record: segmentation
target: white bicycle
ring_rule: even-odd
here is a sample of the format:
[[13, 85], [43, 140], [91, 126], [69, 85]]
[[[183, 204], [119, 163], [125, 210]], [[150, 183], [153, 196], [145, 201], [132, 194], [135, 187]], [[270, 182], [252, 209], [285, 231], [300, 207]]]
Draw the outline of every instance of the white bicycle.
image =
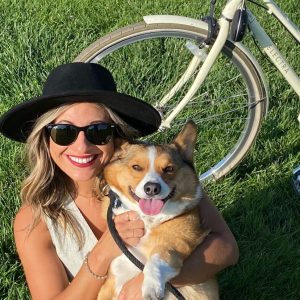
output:
[[[300, 95], [300, 79], [273, 43], [271, 39], [245, 4], [245, 0], [228, 0], [217, 23], [213, 16], [215, 1], [211, 0], [211, 15], [204, 21], [175, 15], [159, 15], [145, 16], [143, 22], [127, 26], [102, 37], [84, 50], [74, 61], [99, 62], [111, 69], [117, 81], [121, 86], [121, 90], [147, 101], [156, 107], [162, 115], [163, 121], [159, 132], [150, 138], [162, 141], [170, 134], [165, 131], [177, 132], [187, 119], [193, 119], [199, 126], [198, 150], [196, 165], [200, 172], [200, 180], [211, 179], [217, 180], [230, 172], [242, 160], [253, 143], [259, 131], [262, 120], [268, 109], [268, 87], [260, 66], [248, 49], [241, 42], [247, 27], [260, 46], [298, 95]], [[251, 0], [277, 18], [289, 33], [300, 43], [300, 31], [288, 18], [272, 0], [263, 0], [264, 4], [259, 4]]]

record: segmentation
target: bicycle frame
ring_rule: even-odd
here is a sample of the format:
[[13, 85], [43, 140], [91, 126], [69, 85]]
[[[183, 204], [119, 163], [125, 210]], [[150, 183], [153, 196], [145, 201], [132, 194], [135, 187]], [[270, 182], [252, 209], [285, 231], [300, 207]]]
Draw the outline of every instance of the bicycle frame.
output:
[[[249, 19], [249, 24], [251, 31], [258, 42], [264, 51], [268, 56], [272, 62], [295, 91], [300, 97], [300, 79], [282, 55], [270, 38], [263, 29], [254, 16], [248, 9], [247, 11]], [[300, 31], [293, 22], [288, 19], [288, 18], [272, 0], [263, 0], [269, 9], [269, 13], [274, 15], [281, 23], [293, 36], [300, 43]]]
[[[199, 70], [195, 79], [187, 93], [174, 109], [170, 115], [163, 121], [161, 127], [170, 128], [172, 122], [178, 114], [193, 97], [205, 79], [222, 49], [228, 37], [231, 22], [237, 9], [242, 6], [244, 0], [229, 0], [223, 10], [219, 22], [219, 33], [212, 47]], [[290, 65], [286, 61], [274, 44], [250, 11], [248, 9], [249, 19], [249, 25], [254, 36], [272, 62], [282, 74], [287, 81], [293, 88], [300, 97], [300, 80]], [[274, 14], [281, 23], [294, 37], [298, 42], [300, 39], [300, 32], [296, 25], [290, 21], [287, 17], [272, 0], [263, 0], [267, 6], [270, 14]], [[158, 108], [164, 106], [173, 95], [188, 81], [202, 60], [195, 55], [184, 74], [170, 91], [158, 104]], [[172, 23], [189, 24], [205, 26], [202, 21], [178, 16], [145, 16], [144, 21], [149, 24], [154, 23]], [[258, 63], [252, 58], [257, 69], [260, 70]]]

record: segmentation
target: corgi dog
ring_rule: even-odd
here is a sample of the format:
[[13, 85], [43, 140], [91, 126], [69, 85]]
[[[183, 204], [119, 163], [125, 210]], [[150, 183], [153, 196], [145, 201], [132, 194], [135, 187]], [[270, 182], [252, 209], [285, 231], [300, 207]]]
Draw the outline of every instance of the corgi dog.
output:
[[[160, 299], [176, 299], [173, 295], [165, 290], [165, 284], [179, 274], [184, 261], [209, 233], [209, 230], [201, 227], [201, 221], [199, 215], [199, 203], [202, 197], [202, 191], [197, 175], [193, 166], [193, 154], [197, 134], [195, 122], [189, 121], [170, 145], [154, 145], [142, 143], [133, 144], [126, 142], [119, 146], [110, 162], [104, 169], [104, 177], [111, 190], [118, 195], [122, 205], [112, 211], [116, 215], [132, 209], [136, 211], [145, 224], [145, 233], [137, 246], [128, 248], [144, 265], [144, 279], [142, 287], [142, 293], [143, 299], [155, 300]], [[112, 261], [107, 278], [102, 286], [98, 296], [98, 300], [109, 300], [116, 299], [123, 286], [127, 281], [142, 272], [123, 254]], [[186, 299], [218, 299], [218, 286], [215, 278], [199, 285], [187, 286], [178, 289]], [[105, 197], [102, 201], [110, 201]]]

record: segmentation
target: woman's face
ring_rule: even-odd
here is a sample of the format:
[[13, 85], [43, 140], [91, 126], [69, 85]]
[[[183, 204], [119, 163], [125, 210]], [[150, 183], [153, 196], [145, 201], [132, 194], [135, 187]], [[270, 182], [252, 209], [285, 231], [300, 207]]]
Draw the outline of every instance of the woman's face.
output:
[[[112, 156], [114, 151], [114, 145], [113, 140], [109, 141], [107, 145], [94, 145], [87, 140], [83, 131], [80, 131], [76, 140], [71, 145], [65, 146], [61, 146], [53, 142], [51, 138], [49, 142], [50, 154], [53, 160], [60, 169], [76, 183], [93, 180], [102, 172], [104, 166], [108, 163]], [[73, 105], [59, 116], [55, 119], [53, 123], [70, 124], [81, 127], [96, 123], [110, 123], [112, 122], [107, 113], [104, 109], [92, 103], [79, 103]]]

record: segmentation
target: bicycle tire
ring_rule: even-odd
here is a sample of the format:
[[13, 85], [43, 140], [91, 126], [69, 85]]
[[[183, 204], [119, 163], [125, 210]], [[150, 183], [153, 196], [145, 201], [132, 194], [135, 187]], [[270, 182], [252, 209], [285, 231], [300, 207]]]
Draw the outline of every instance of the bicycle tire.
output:
[[[199, 125], [199, 136], [197, 146], [196, 167], [199, 171], [199, 177], [201, 181], [208, 179], [218, 180], [235, 168], [245, 156], [254, 142], [259, 131], [265, 110], [266, 90], [259, 72], [248, 56], [231, 41], [227, 40], [222, 50], [221, 58], [218, 58], [208, 76], [195, 96], [201, 100], [191, 101], [178, 117], [169, 129], [170, 133], [157, 133], [150, 138], [163, 143], [178, 131], [186, 119], [192, 119]], [[99, 62], [110, 69], [116, 79], [119, 90], [142, 99], [154, 105], [152, 97], [158, 97], [158, 91], [152, 91], [153, 87], [170, 88], [170, 84], [175, 82], [179, 75], [173, 74], [185, 70], [184, 64], [189, 62], [191, 58], [185, 59], [181, 55], [180, 62], [176, 64], [176, 56], [167, 52], [178, 48], [183, 51], [176, 43], [181, 46], [187, 39], [198, 45], [207, 37], [207, 30], [190, 25], [157, 23], [158, 24], [148, 24], [142, 22], [127, 26], [102, 37], [83, 50], [73, 61], [88, 62]], [[226, 85], [226, 90], [222, 88], [221, 84]], [[238, 91], [239, 87], [243, 88], [243, 92]], [[219, 100], [216, 95], [223, 95]], [[167, 78], [169, 83], [163, 83]], [[243, 113], [243, 117], [236, 114]], [[168, 57], [171, 61], [166, 63]], [[228, 94], [231, 90], [234, 94]]]

